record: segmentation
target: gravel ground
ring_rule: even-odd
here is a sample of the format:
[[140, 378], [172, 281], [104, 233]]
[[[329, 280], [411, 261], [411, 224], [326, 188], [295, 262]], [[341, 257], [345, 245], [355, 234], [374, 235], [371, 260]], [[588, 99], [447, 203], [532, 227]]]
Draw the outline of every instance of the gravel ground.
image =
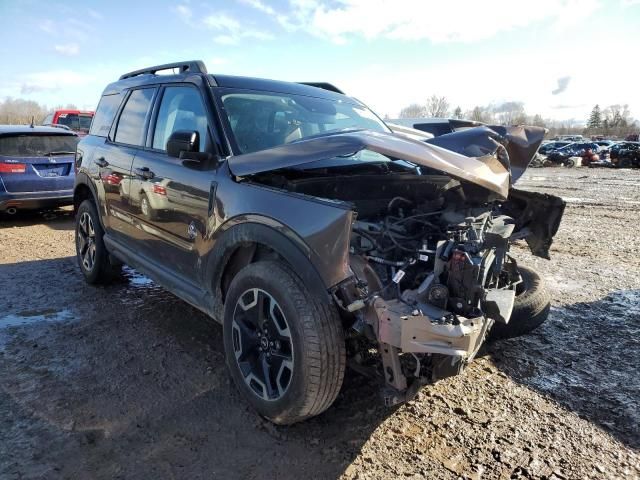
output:
[[460, 376], [424, 388], [416, 400], [391, 410], [380, 405], [376, 387], [364, 378], [349, 373], [336, 404], [320, 417], [291, 427], [274, 427], [248, 409], [231, 383], [223, 362], [221, 327], [130, 269], [118, 284], [98, 288], [85, 285], [75, 263], [71, 211], [0, 218], [0, 478], [92, 479], [99, 478], [207, 479], [212, 478], [445, 478], [495, 479], [512, 478], [640, 478], [640, 243], [637, 239], [640, 198], [640, 171], [548, 168], [529, 171], [521, 183], [522, 188], [562, 195], [569, 203], [549, 261], [532, 257], [524, 247], [515, 248], [521, 263], [535, 267], [546, 279], [555, 296], [549, 321], [531, 335], [493, 344]]

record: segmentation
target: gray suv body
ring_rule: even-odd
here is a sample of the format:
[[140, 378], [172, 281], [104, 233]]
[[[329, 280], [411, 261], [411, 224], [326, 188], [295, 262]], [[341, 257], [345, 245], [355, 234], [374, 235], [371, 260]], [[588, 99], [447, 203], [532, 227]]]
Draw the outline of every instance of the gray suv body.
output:
[[[391, 405], [413, 397], [420, 386], [463, 371], [487, 337], [520, 334], [540, 324], [548, 314], [548, 296], [535, 272], [518, 266], [508, 249], [513, 240], [525, 239], [535, 254], [546, 258], [565, 206], [557, 197], [517, 191], [512, 186], [538, 149], [544, 131], [535, 127], [489, 127], [480, 125], [436, 137], [405, 127], [391, 128], [361, 103], [328, 84], [302, 84], [208, 74], [200, 61], [156, 66], [127, 74], [105, 88], [90, 130], [77, 146], [74, 203], [76, 210], [76, 247], [80, 269], [89, 283], [109, 282], [125, 262], [223, 324], [227, 364], [240, 391], [260, 414], [279, 424], [293, 423], [323, 412], [337, 398], [346, 364], [380, 381], [384, 400]], [[157, 74], [172, 69], [173, 75]]]

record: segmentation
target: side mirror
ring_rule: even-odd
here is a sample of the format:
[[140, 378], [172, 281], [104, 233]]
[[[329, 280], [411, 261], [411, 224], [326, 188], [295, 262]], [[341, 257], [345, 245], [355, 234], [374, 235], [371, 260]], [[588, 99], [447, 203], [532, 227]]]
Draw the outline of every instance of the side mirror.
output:
[[167, 154], [172, 157], [180, 158], [182, 152], [190, 153], [199, 151], [200, 143], [199, 133], [197, 131], [193, 131], [179, 130], [181, 131], [176, 131], [171, 134], [167, 142], [166, 147]]

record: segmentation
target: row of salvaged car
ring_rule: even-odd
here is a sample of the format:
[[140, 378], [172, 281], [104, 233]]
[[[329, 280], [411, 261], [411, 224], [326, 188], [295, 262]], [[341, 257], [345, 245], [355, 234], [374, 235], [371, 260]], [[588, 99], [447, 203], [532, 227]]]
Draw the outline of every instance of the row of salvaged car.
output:
[[543, 142], [531, 166], [560, 166], [573, 167], [578, 166], [622, 168], [640, 168], [640, 142], [607, 140], [579, 141], [558, 140]]

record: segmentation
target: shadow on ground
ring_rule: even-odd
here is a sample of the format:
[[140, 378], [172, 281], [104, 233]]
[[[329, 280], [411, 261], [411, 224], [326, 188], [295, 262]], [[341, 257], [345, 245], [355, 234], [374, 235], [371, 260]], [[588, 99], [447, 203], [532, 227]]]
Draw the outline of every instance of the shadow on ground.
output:
[[640, 377], [638, 373], [638, 362], [640, 358], [640, 290], [615, 291], [599, 301], [587, 303], [579, 303], [559, 308], [552, 308], [550, 318], [542, 327], [528, 335], [519, 338], [497, 342], [489, 346], [487, 351], [496, 365], [513, 379], [544, 394], [585, 419], [596, 424], [632, 448], [640, 449], [640, 412], [639, 407]]

